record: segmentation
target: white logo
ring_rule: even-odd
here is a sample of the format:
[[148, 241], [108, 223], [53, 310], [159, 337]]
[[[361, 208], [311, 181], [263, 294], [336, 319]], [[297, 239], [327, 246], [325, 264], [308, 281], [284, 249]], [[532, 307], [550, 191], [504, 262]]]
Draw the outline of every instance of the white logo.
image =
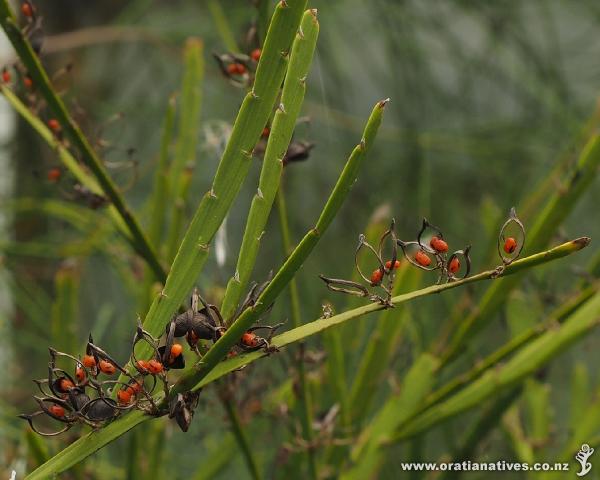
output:
[[576, 454], [575, 458], [581, 465], [581, 471], [576, 474], [581, 477], [586, 475], [590, 471], [592, 467], [591, 463], [587, 461], [590, 456], [594, 453], [594, 449], [587, 444], [582, 444], [580, 451]]

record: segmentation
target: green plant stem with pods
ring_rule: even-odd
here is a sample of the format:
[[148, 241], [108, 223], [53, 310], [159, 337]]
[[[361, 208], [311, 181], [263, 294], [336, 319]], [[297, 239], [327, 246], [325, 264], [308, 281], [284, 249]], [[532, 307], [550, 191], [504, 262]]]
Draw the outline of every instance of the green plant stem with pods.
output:
[[[114, 421], [101, 429], [90, 433], [77, 440], [29, 475], [27, 479], [41, 479], [66, 470], [144, 421], [154, 419], [138, 410], [134, 411]], [[318, 319], [278, 335], [272, 339], [272, 345], [279, 348], [301, 341], [326, 330], [349, 321], [386, 308], [377, 302], [363, 306], [330, 317]], [[544, 348], [542, 357], [536, 357], [538, 363], [529, 370], [520, 367], [521, 378], [538, 368], [540, 364], [551, 358], [551, 353], [564, 348], [598, 324], [597, 318], [587, 319], [588, 311], [578, 310], [574, 316], [579, 320], [574, 321], [558, 330], [549, 331], [536, 340], [536, 353], [539, 345], [544, 345], [552, 338], [550, 350]], [[589, 239], [581, 238], [563, 244], [546, 251], [517, 260], [505, 268], [502, 276], [516, 274], [530, 268], [553, 261], [574, 253], [588, 245]], [[499, 281], [495, 276], [497, 272], [494, 268], [465, 279], [441, 285], [436, 285], [393, 297], [392, 304], [397, 305], [460, 287], [467, 284], [488, 280]], [[196, 390], [204, 387], [230, 373], [267, 355], [265, 351], [257, 351], [219, 362], [217, 366], [204, 375], [192, 388]], [[197, 377], [193, 372], [186, 379], [191, 384], [196, 381]], [[156, 395], [155, 400], [160, 403], [164, 398], [162, 393]], [[559, 335], [557, 339], [553, 338], [557, 332], [566, 332]], [[392, 422], [393, 427], [399, 422]], [[436, 361], [430, 360], [434, 366]]]
[[[442, 422], [503, 392], [507, 396], [492, 405], [492, 411], [504, 412], [524, 380], [551, 359], [598, 325], [600, 316], [600, 296], [593, 282], [550, 315], [542, 327], [531, 327], [515, 337], [462, 376], [454, 378], [435, 390], [439, 370], [450, 362], [471, 337], [499, 307], [526, 270], [575, 253], [590, 244], [587, 236], [544, 250], [557, 226], [564, 220], [584, 191], [589, 187], [600, 162], [600, 142], [595, 135], [585, 147], [576, 168], [560, 191], [553, 195], [528, 234], [528, 256], [463, 279], [402, 293], [416, 270], [404, 270], [390, 301], [395, 307], [376, 302], [302, 324], [294, 276], [313, 251], [345, 201], [379, 129], [387, 100], [376, 103], [359, 143], [352, 151], [315, 225], [292, 251], [280, 182], [283, 162], [303, 100], [306, 76], [309, 70], [319, 29], [314, 10], [305, 11], [307, 1], [289, 0], [277, 3], [258, 64], [253, 89], [245, 96], [210, 190], [202, 199], [178, 249], [178, 238], [171, 227], [170, 254], [175, 256], [161, 293], [155, 297], [144, 320], [144, 329], [158, 337], [191, 290], [207, 259], [211, 241], [239, 193], [253, 158], [252, 152], [268, 120], [275, 113], [257, 191], [250, 208], [235, 274], [228, 284], [221, 311], [229, 321], [251, 279], [262, 235], [278, 191], [286, 260], [252, 306], [243, 311], [198, 363], [188, 368], [168, 391], [155, 394], [153, 400], [163, 408], [178, 394], [198, 390], [244, 366], [285, 347], [374, 312], [381, 312], [375, 333], [384, 334], [367, 347], [342, 415], [345, 427], [365, 422], [340, 475], [343, 479], [366, 478], [376, 475], [388, 452], [387, 445], [418, 436]], [[104, 167], [54, 91], [36, 55], [18, 27], [5, 0], [0, 0], [0, 21], [51, 110], [73, 142], [92, 175], [83, 170], [73, 156], [39, 119], [35, 118], [5, 86], [1, 90], [24, 118], [56, 149], [64, 163], [82, 184], [111, 199], [109, 214], [158, 279], [164, 280], [164, 270], [150, 245], [160, 241], [165, 211], [151, 227], [148, 241]], [[402, 304], [485, 280], [492, 281], [480, 308], [462, 324], [445, 350], [421, 354], [405, 374], [401, 391], [392, 394], [375, 415], [367, 421], [367, 408], [384, 374], [379, 366], [390, 361], [401, 327]], [[193, 158], [200, 94], [192, 86], [201, 75], [201, 63], [197, 62], [198, 45], [191, 44], [184, 90], [191, 103], [182, 118], [176, 158], [171, 166], [176, 174], [171, 185], [160, 171], [155, 178], [159, 198], [186, 198], [188, 185], [185, 166]], [[135, 409], [73, 442], [26, 477], [39, 480], [65, 471], [136, 426], [155, 417]], [[291, 290], [293, 328], [272, 338], [270, 350], [258, 350], [226, 359], [228, 352], [289, 286]], [[318, 478], [317, 457], [314, 450], [311, 402], [302, 358], [297, 365], [301, 381], [300, 414], [311, 478]], [[262, 477], [250, 442], [231, 402], [223, 402], [254, 479]], [[175, 112], [170, 105], [165, 122], [159, 167], [166, 170]], [[469, 433], [466, 439], [481, 438], [489, 432], [491, 423], [482, 418]], [[216, 2], [212, 2], [213, 15], [229, 28]], [[588, 425], [598, 424], [598, 409], [585, 416]], [[591, 435], [589, 427], [576, 431], [577, 440]], [[135, 350], [142, 359], [151, 352], [149, 345]], [[130, 459], [129, 472], [134, 472], [137, 459]], [[344, 383], [336, 392], [341, 395], [347, 390]], [[339, 354], [342, 346], [338, 343], [333, 350]], [[45, 453], [38, 455], [40, 461], [48, 459]], [[137, 450], [138, 437], [130, 444]], [[268, 3], [261, 2], [262, 14]]]
[[22, 62], [31, 76], [36, 87], [44, 98], [49, 109], [73, 143], [79, 153], [84, 164], [88, 167], [102, 191], [108, 198], [120, 216], [126, 227], [131, 245], [149, 265], [159, 281], [164, 281], [166, 274], [164, 269], [159, 261], [155, 251], [137, 220], [127, 205], [120, 191], [110, 177], [102, 162], [77, 124], [68, 112], [61, 98], [57, 95], [52, 87], [47, 74], [29, 42], [24, 36], [6, 0], [0, 0], [0, 23]]
[[[318, 333], [332, 327], [373, 312], [384, 310], [385, 306], [378, 303], [371, 304], [350, 310], [328, 318], [323, 318], [306, 324], [274, 337], [272, 344], [276, 347], [282, 347]], [[560, 245], [548, 250], [517, 260], [506, 267], [501, 277], [517, 274], [530, 268], [556, 260], [577, 252], [589, 244], [589, 238], [583, 237]], [[454, 289], [472, 283], [488, 280], [498, 281], [497, 270], [493, 269], [457, 281], [439, 285], [435, 285], [393, 297], [392, 302], [395, 306], [430, 295], [438, 294], [446, 290]], [[266, 355], [266, 352], [254, 352], [222, 362], [207, 375], [203, 375], [201, 380], [191, 388], [198, 389], [251, 361]], [[187, 378], [190, 383], [197, 378], [192, 372], [193, 379]]]
[[[264, 156], [258, 189], [252, 201], [234, 275], [228, 283], [221, 309], [224, 319], [232, 318], [243, 293], [247, 288], [256, 262], [262, 237], [278, 190], [283, 169], [283, 161], [295, 127], [302, 105], [306, 88], [306, 80], [318, 38], [319, 27], [315, 10], [309, 10], [304, 15], [297, 35], [292, 47], [289, 64], [282, 90], [280, 101], [273, 119]], [[304, 437], [310, 442], [311, 432], [311, 424], [306, 397], [304, 395], [301, 403], [303, 408], [301, 417]], [[308, 450], [311, 478], [316, 478], [316, 464], [313, 451]], [[299, 374], [302, 392], [306, 391], [303, 372]]]
[[196, 368], [181, 377], [171, 390], [171, 396], [193, 389], [227, 354], [234, 344], [238, 342], [241, 337], [266, 311], [288, 284], [310, 254], [338, 212], [356, 180], [360, 166], [374, 140], [379, 127], [387, 99], [376, 104], [366, 125], [361, 141], [353, 150], [314, 228], [309, 231], [294, 250], [259, 297], [254, 306], [247, 308], [210, 349], [203, 357]]
[[[268, 306], [283, 290], [314, 248], [342, 205], [356, 179], [361, 165], [381, 123], [383, 113], [387, 100], [376, 104], [365, 128], [362, 140], [353, 150], [314, 228], [309, 231], [291, 254], [260, 297], [254, 308], [245, 311], [203, 358], [201, 362], [181, 377], [171, 390], [171, 396], [192, 389], [198, 389], [246, 364], [263, 356], [265, 352], [255, 352], [222, 362], [228, 351]], [[65, 449], [31, 474], [28, 478], [44, 478], [48, 475], [62, 472], [125, 433], [139, 423], [151, 418], [137, 410], [117, 420], [97, 432], [93, 432], [83, 437]], [[308, 324], [275, 337], [275, 345], [280, 348], [328, 328], [317, 321], [315, 329]], [[383, 309], [380, 305], [373, 304], [352, 311], [344, 316], [331, 317], [340, 323], [373, 311]], [[161, 393], [155, 397], [155, 402], [166, 402]], [[231, 333], [237, 325], [240, 333]], [[206, 362], [212, 357], [211, 363]]]

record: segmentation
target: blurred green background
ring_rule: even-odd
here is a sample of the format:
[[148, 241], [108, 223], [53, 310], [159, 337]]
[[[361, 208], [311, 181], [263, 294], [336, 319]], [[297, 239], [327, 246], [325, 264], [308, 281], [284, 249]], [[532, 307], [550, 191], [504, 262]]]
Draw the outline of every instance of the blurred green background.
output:
[[[294, 240], [312, 226], [347, 156], [360, 137], [364, 121], [376, 100], [391, 97], [380, 133], [346, 205], [298, 276], [304, 322], [318, 318], [325, 298], [340, 312], [346, 305], [345, 299], [328, 293], [316, 274], [349, 278], [358, 234], [364, 231], [374, 212], [385, 204], [397, 222], [399, 238], [413, 239], [424, 215], [441, 228], [453, 248], [471, 244], [475, 272], [497, 265], [489, 256], [490, 244], [512, 205], [522, 213], [526, 228], [539, 213], [540, 203], [527, 210], [524, 200], [561, 160], [569, 169], [581, 145], [581, 132], [596, 110], [600, 71], [600, 4], [595, 1], [472, 1], [314, 0], [308, 5], [318, 9], [321, 32], [303, 111], [311, 121], [298, 127], [296, 137], [316, 143], [309, 159], [285, 169], [284, 183]], [[5, 103], [1, 104], [0, 245], [0, 362], [0, 465], [22, 471], [36, 464], [24, 436], [25, 424], [14, 415], [34, 408], [31, 379], [44, 377], [48, 345], [79, 351], [91, 330], [97, 342], [124, 359], [142, 302], [136, 287], [141, 263], [130, 259], [125, 245], [101, 233], [101, 213], [78, 208], [77, 226], [39, 207], [46, 201], [70, 202], [62, 187], [47, 182], [46, 171], [59, 164], [54, 154]], [[72, 71], [61, 79], [67, 101], [92, 139], [102, 124], [120, 111], [124, 118], [106, 125], [101, 136], [112, 144], [102, 152], [106, 162], [126, 162], [129, 147], [138, 163], [136, 181], [125, 195], [147, 224], [150, 213], [143, 207], [151, 189], [166, 102], [181, 86], [183, 46], [187, 37], [200, 37], [204, 43], [206, 67], [198, 159], [186, 212], [190, 215], [212, 181], [224, 139], [245, 93], [226, 82], [210, 54], [228, 50], [207, 2], [134, 0], [94, 2], [56, 1], [38, 4], [47, 36], [43, 59], [50, 73], [72, 63]], [[132, 431], [72, 471], [74, 478], [137, 478], [155, 459], [162, 473], [172, 478], [201, 478], [222, 454], [223, 464], [211, 478], [244, 478], [248, 475], [214, 390], [206, 389], [190, 432], [184, 435], [170, 421], [163, 432], [159, 420]], [[296, 454], [286, 459], [280, 446], [294, 437], [294, 422], [280, 412], [292, 356], [288, 351], [247, 368], [236, 386], [242, 419], [267, 478], [279, 478], [294, 465]], [[530, 273], [510, 301], [526, 324], [539, 320], [569, 295], [598, 251], [600, 190], [597, 178], [551, 243], [588, 234], [593, 246], [572, 257]], [[569, 392], [575, 364], [589, 373], [589, 391], [597, 391], [600, 335], [597, 331], [556, 360], [543, 376], [553, 423], [543, 446], [545, 459], [552, 462], [569, 437], [571, 411]], [[410, 304], [410, 322], [392, 363], [382, 366], [391, 384], [383, 385], [372, 408], [380, 405], [413, 356], [432, 341], [465, 292], [457, 290]], [[227, 220], [227, 254], [224, 266], [211, 259], [197, 285], [211, 298], [217, 298], [233, 272], [248, 209], [261, 169], [257, 159]], [[467, 412], [411, 445], [402, 444], [391, 451], [380, 478], [399, 478], [397, 461], [416, 456], [432, 462], [447, 451], [473, 416]], [[505, 311], [469, 347], [453, 374], [467, 367], [509, 337]], [[254, 277], [260, 281], [284, 259], [276, 215], [271, 216]], [[257, 14], [250, 1], [228, 0], [220, 3], [239, 46]], [[499, 427], [478, 448], [475, 460], [515, 458], [510, 435]], [[346, 366], [351, 381], [362, 340], [375, 325], [361, 320]], [[72, 304], [57, 305], [55, 292], [64, 271], [72, 282]], [[309, 365], [317, 389], [322, 389], [322, 415], [329, 407], [320, 367]], [[67, 436], [40, 442], [52, 454], [78, 435], [73, 429]], [[269, 319], [274, 323], [290, 316], [285, 296], [276, 305]], [[126, 186], [134, 170], [114, 169], [115, 181]], [[59, 319], [70, 309], [75, 321], [65, 333]], [[559, 189], [564, 170], [552, 178], [549, 193]], [[323, 349], [320, 337], [307, 343], [311, 352]], [[524, 404], [521, 412], [526, 425], [530, 414]], [[2, 61], [9, 63], [11, 54], [4, 47]], [[436, 278], [424, 276], [423, 285], [434, 283]], [[477, 299], [478, 286], [468, 290]]]

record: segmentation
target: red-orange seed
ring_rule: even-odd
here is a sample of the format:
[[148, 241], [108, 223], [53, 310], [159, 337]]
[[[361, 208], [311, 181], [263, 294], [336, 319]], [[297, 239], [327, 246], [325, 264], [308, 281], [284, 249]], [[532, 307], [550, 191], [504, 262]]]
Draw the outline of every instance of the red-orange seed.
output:
[[51, 405], [48, 409], [49, 412], [58, 417], [63, 417], [65, 414], [65, 409], [62, 407], [58, 405]]
[[261, 49], [257, 48], [258, 49], [253, 50], [250, 55], [253, 60], [257, 62], [259, 61], [261, 54]]
[[128, 387], [127, 389], [123, 389], [118, 391], [117, 394], [117, 398], [119, 403], [122, 404], [129, 404], [131, 400], [132, 394]]
[[241, 340], [243, 344], [247, 346], [254, 347], [258, 345], [257, 335], [251, 332], [247, 332], [245, 333], [244, 333]]
[[162, 363], [156, 360], [152, 359], [152, 360], [148, 361], [147, 368], [147, 370], [153, 374], [157, 374], [162, 372], [163, 371], [163, 367]]
[[170, 353], [171, 357], [174, 358], [178, 357], [183, 352], [183, 348], [181, 344], [173, 344], [171, 348]]
[[64, 378], [60, 380], [60, 388], [63, 392], [66, 391], [71, 390], [69, 389], [74, 388], [74, 385], [72, 381], [66, 378]]
[[100, 360], [99, 365], [99, 369], [104, 373], [110, 375], [114, 374], [116, 372], [116, 368], [111, 362], [104, 360]]
[[76, 370], [76, 374], [75, 374], [77, 379], [80, 383], [84, 381], [86, 377], [86, 375], [85, 370], [81, 367], [77, 367]]
[[53, 118], [47, 121], [47, 123], [49, 128], [55, 132], [56, 132], [60, 131], [61, 127], [59, 121]]
[[148, 362], [144, 360], [138, 360], [136, 364], [137, 368], [141, 371], [143, 372], [147, 372], [148, 370]]
[[[385, 264], [385, 268], [388, 270], [392, 269], [391, 268], [391, 260], [388, 260]], [[394, 269], [398, 269], [400, 266], [400, 261], [398, 260], [396, 260], [394, 264]]]
[[377, 269], [372, 272], [372, 273], [370, 277], [370, 282], [371, 286], [376, 286], [380, 284], [382, 280], [383, 276], [383, 272], [381, 269]]
[[516, 240], [512, 237], [508, 237], [505, 241], [504, 246], [504, 251], [508, 254], [512, 254], [516, 250], [517, 244]]
[[431, 262], [431, 258], [426, 254], [423, 251], [419, 250], [415, 255], [414, 260], [420, 265], [424, 267], [430, 266]]
[[21, 11], [24, 16], [29, 18], [33, 16], [33, 9], [30, 3], [28, 2], [23, 2], [21, 6]]
[[96, 362], [95, 358], [91, 355], [85, 355], [82, 360], [82, 364], [87, 368], [92, 368], [96, 366]]
[[436, 252], [440, 253], [444, 253], [448, 251], [448, 244], [442, 239], [436, 236], [433, 236], [430, 241], [430, 245]]
[[62, 173], [60, 169], [58, 168], [53, 168], [48, 171], [47, 176], [48, 180], [51, 182], [57, 182], [61, 177]]
[[453, 257], [449, 263], [448, 268], [449, 272], [453, 274], [459, 271], [461, 265], [459, 260], [458, 257]]

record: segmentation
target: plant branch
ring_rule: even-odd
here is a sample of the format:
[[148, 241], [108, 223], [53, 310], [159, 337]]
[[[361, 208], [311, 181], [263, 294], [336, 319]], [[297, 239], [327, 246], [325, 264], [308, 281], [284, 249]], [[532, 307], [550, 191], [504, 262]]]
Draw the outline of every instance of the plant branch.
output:
[[[125, 433], [136, 425], [152, 418], [137, 410], [116, 420], [102, 429], [92, 432], [77, 440], [29, 475], [27, 480], [44, 479], [69, 468]], [[382, 304], [372, 303], [328, 318], [322, 318], [274, 337], [273, 345], [280, 348], [307, 338], [335, 326], [385, 308]], [[580, 250], [589, 244], [589, 239], [584, 237], [563, 244], [543, 252], [516, 261], [505, 269], [502, 275], [510, 275], [526, 269], [561, 258]], [[201, 369], [202, 365], [197, 366], [192, 372], [187, 374], [187, 382], [193, 382], [196, 378], [193, 372], [198, 372], [202, 374], [199, 382], [191, 387], [195, 390], [203, 387], [227, 374], [253, 362], [267, 354], [263, 351], [256, 351], [220, 362], [218, 366], [205, 374]], [[463, 285], [493, 278], [495, 270], [489, 270], [463, 280], [441, 285], [436, 285], [394, 297], [391, 301], [396, 305], [426, 296], [457, 288]], [[155, 402], [160, 403], [165, 400], [162, 394], [155, 396]], [[600, 304], [600, 296], [597, 295], [595, 304]], [[576, 313], [578, 320], [582, 313], [583, 309]], [[519, 362], [523, 361], [521, 353], [518, 354]], [[587, 316], [590, 302], [585, 307]], [[542, 342], [545, 337], [541, 337], [535, 342]], [[548, 332], [544, 335], [554, 334], [554, 332]], [[512, 362], [518, 357], [513, 357]]]
[[171, 390], [171, 395], [190, 390], [202, 380], [227, 354], [233, 346], [260, 316], [265, 312], [287, 285], [312, 251], [327, 228], [337, 213], [355, 181], [361, 164], [376, 135], [387, 100], [376, 104], [367, 123], [362, 140], [353, 150], [314, 228], [308, 232], [257, 300], [254, 306], [245, 310], [203, 357], [200, 363], [192, 370], [183, 375]]

